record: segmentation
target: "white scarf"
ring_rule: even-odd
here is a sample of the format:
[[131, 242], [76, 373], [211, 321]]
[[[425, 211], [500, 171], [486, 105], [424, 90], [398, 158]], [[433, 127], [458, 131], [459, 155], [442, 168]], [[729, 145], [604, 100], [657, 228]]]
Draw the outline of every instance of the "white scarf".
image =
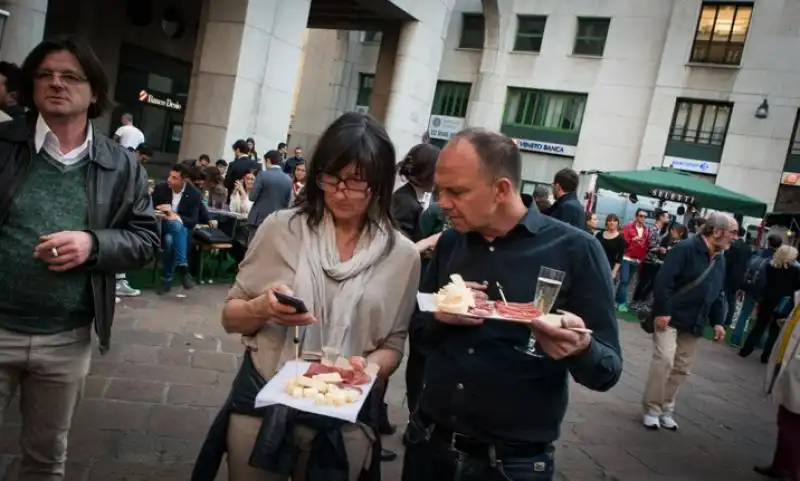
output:
[[[343, 262], [339, 258], [333, 219], [328, 212], [316, 229], [311, 229], [305, 221], [301, 223], [303, 241], [293, 287], [295, 296], [303, 300], [309, 310], [317, 320], [316, 324], [306, 328], [303, 350], [307, 352], [320, 352], [323, 346], [335, 348], [343, 356], [362, 355], [363, 347], [359, 341], [359, 333], [349, 333], [354, 314], [373, 267], [386, 251], [392, 232], [391, 226], [368, 226], [360, 235], [352, 258]], [[284, 351], [294, 353], [293, 335], [288, 335]], [[338, 289], [328, 288], [328, 278], [338, 282]]]

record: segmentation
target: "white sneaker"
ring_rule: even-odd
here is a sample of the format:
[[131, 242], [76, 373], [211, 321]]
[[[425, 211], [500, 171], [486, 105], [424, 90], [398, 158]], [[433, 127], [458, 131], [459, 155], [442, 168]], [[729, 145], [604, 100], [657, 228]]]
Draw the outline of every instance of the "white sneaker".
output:
[[673, 431], [677, 431], [679, 427], [678, 423], [674, 419], [673, 413], [669, 412], [661, 415], [659, 419], [661, 427], [665, 429]]
[[116, 295], [122, 297], [135, 297], [141, 295], [141, 291], [133, 288], [130, 286], [127, 280], [120, 280], [116, 282]]
[[659, 416], [651, 413], [646, 413], [643, 417], [643, 423], [646, 428], [656, 430], [661, 427], [661, 423], [659, 419]]

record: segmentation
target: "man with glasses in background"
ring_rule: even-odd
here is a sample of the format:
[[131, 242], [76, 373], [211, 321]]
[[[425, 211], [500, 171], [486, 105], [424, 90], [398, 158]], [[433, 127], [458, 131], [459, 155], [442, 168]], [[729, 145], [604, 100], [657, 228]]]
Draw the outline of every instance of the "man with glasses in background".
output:
[[725, 337], [724, 316], [724, 301], [725, 261], [721, 257], [738, 233], [738, 224], [731, 216], [716, 211], [708, 217], [698, 235], [674, 246], [668, 253], [655, 279], [652, 313], [655, 330], [653, 337], [653, 355], [643, 398], [643, 425], [649, 429], [659, 429], [678, 430], [678, 424], [674, 417], [676, 397], [679, 388], [685, 381], [695, 360], [698, 343], [707, 325], [713, 326], [715, 342], [723, 342]]
[[158, 227], [147, 190], [147, 175], [133, 154], [95, 129], [92, 120], [100, 117], [109, 106], [108, 82], [101, 63], [87, 43], [68, 38], [42, 42], [29, 54], [23, 65], [21, 102], [30, 109], [27, 116], [0, 124], [0, 266], [0, 412], [0, 420], [18, 389], [21, 393], [21, 461], [17, 481], [51, 481], [64, 480], [68, 435], [76, 407], [81, 399], [91, 360], [91, 325], [97, 335], [100, 353], [108, 352], [114, 311], [115, 273], [140, 268], [151, 261], [159, 244]]

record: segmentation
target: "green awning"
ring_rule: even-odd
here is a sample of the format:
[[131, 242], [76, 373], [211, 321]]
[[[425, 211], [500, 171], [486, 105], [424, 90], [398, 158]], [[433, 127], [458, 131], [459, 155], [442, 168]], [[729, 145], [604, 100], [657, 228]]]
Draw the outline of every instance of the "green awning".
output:
[[763, 217], [767, 207], [765, 203], [745, 195], [737, 193], [721, 187], [688, 173], [669, 168], [655, 167], [650, 170], [606, 172], [597, 172], [596, 187], [617, 192], [654, 197], [666, 200], [696, 205], [701, 207], [754, 217]]

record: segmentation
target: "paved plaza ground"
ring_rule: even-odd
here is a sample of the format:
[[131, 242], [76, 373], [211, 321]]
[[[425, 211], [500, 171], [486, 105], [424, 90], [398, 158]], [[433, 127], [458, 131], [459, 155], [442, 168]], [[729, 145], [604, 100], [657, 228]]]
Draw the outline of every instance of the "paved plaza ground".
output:
[[[86, 396], [77, 413], [70, 439], [70, 459], [67, 475], [68, 481], [188, 481], [191, 467], [213, 415], [226, 398], [242, 348], [237, 338], [225, 334], [219, 325], [219, 313], [226, 290], [222, 285], [202, 286], [179, 298], [175, 294], [160, 299], [150, 292], [118, 305], [111, 352], [104, 357], [96, 353], [86, 388]], [[764, 371], [757, 358], [742, 360], [732, 349], [703, 341], [694, 374], [681, 393], [678, 410], [681, 432], [648, 432], [639, 424], [640, 398], [650, 354], [649, 338], [634, 324], [623, 323], [621, 327], [626, 372], [618, 386], [608, 393], [594, 393], [574, 385], [569, 410], [557, 448], [558, 481], [616, 480], [621, 481], [740, 481], [761, 479], [751, 471], [752, 464], [768, 460], [773, 446], [775, 408], [759, 394]], [[15, 402], [0, 432], [0, 481], [15, 481], [20, 417]], [[392, 420], [403, 424], [403, 376], [400, 372], [391, 382]], [[400, 460], [384, 464], [384, 481], [399, 481], [401, 464]], [[388, 440], [389, 447], [402, 451], [398, 435]], [[222, 472], [217, 479], [228, 479]]]

